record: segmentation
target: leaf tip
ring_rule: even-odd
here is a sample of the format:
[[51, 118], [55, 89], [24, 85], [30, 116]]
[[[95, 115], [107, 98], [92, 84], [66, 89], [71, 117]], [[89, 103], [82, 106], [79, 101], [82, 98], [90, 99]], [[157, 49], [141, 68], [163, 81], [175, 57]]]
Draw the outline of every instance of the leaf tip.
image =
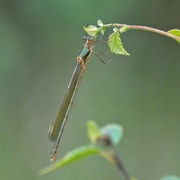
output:
[[97, 24], [101, 27], [104, 25], [102, 21], [99, 19], [97, 22]]

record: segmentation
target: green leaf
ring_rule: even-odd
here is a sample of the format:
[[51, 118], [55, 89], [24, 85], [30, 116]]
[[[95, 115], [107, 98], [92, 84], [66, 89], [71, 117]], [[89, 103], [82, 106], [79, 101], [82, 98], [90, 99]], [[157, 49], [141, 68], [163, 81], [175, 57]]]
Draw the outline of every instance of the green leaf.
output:
[[101, 132], [103, 136], [104, 135], [110, 137], [111, 141], [111, 142], [113, 145], [117, 145], [121, 140], [123, 136], [123, 127], [121, 125], [115, 124], [111, 124], [107, 125], [101, 128]]
[[104, 25], [100, 19], [97, 21], [97, 24], [101, 27]]
[[[169, 33], [174, 35], [178, 37], [180, 37], [180, 30], [178, 29], [173, 29], [168, 31]], [[177, 40], [178, 43], [180, 43], [180, 40]]]
[[117, 27], [114, 27], [113, 30], [116, 34], [119, 30]]
[[89, 146], [83, 146], [69, 152], [61, 159], [47, 167], [44, 168], [39, 171], [39, 174], [42, 175], [46, 174], [55, 170], [71, 163], [83, 158], [94, 154], [98, 154], [100, 153], [100, 149], [98, 147], [91, 145], [87, 145]]
[[180, 177], [169, 175], [167, 176], [166, 176], [160, 179], [161, 180], [180, 180]]
[[101, 32], [104, 36], [104, 33], [107, 28], [108, 27], [101, 27]]
[[90, 120], [86, 122], [88, 123], [87, 124], [88, 136], [92, 143], [96, 143], [100, 138], [101, 136], [101, 132], [97, 124], [95, 124], [97, 123], [91, 120]]
[[97, 26], [90, 25], [87, 27], [83, 27], [86, 32], [91, 36], [95, 36], [100, 32], [100, 28], [95, 27]]
[[109, 36], [108, 43], [109, 47], [111, 52], [116, 54], [129, 55], [128, 51], [127, 53], [126, 51], [123, 47], [122, 42], [120, 38], [120, 34], [119, 32], [115, 32], [113, 33]]

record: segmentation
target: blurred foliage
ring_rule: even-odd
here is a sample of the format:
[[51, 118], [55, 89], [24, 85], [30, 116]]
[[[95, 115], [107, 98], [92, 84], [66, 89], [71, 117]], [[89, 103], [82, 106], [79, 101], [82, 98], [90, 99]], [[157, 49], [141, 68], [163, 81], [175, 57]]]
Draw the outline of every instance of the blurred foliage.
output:
[[[104, 0], [94, 1], [34, 1], [21, 0], [13, 1], [0, 0], [0, 124], [0, 179], [30, 179], [82, 179], [110, 179], [120, 179], [117, 169], [96, 157], [89, 158], [51, 174], [42, 177], [38, 177], [38, 170], [48, 164], [50, 152], [53, 144], [47, 138], [50, 121], [67, 86], [76, 63], [76, 57], [83, 43], [81, 38], [84, 34], [83, 27], [89, 24], [95, 24], [99, 18], [105, 23], [110, 23], [114, 22], [149, 26], [166, 31], [170, 29], [180, 29], [179, 21], [180, 17], [179, 0], [171, 1], [167, 0], [121, 1], [117, 0], [109, 1]], [[85, 121], [90, 118], [97, 120], [98, 124], [117, 123], [123, 125], [126, 133], [119, 148], [126, 166], [132, 176], [147, 180], [158, 179], [167, 174], [178, 174], [180, 162], [178, 158], [180, 146], [179, 140], [180, 136], [179, 131], [180, 124], [179, 117], [179, 73], [178, 64], [180, 57], [179, 44], [169, 38], [147, 32], [134, 31], [125, 33], [122, 37], [124, 45], [131, 55], [126, 57], [118, 55], [109, 65], [102, 65], [93, 54], [88, 65], [71, 112], [64, 132], [59, 151], [60, 158], [68, 151], [87, 142], [87, 138], [83, 136], [85, 132]]]
[[[124, 167], [115, 149], [115, 146], [119, 143], [122, 138], [123, 134], [123, 129], [121, 125], [115, 124], [109, 124], [103, 127], [99, 128], [99, 127], [95, 121], [91, 120], [87, 121], [87, 126], [88, 136], [91, 142], [91, 144], [86, 145], [78, 147], [70, 151], [68, 151], [66, 155], [59, 160], [46, 167], [42, 169], [40, 169], [39, 173], [40, 175], [44, 175], [58, 169], [75, 162], [91, 155], [99, 155], [106, 159], [111, 163], [112, 163], [123, 173], [127, 173], [121, 170], [124, 168]], [[130, 178], [128, 173], [128, 178]], [[121, 166], [117, 165], [121, 164]]]

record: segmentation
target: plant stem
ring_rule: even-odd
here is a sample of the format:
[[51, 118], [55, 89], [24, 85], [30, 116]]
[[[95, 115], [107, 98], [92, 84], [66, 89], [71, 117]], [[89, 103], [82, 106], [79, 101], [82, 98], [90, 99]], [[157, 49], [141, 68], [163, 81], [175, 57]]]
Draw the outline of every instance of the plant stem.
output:
[[127, 170], [122, 162], [121, 158], [120, 157], [115, 149], [115, 147], [112, 147], [112, 154], [114, 161], [116, 164], [117, 168], [121, 171], [125, 178], [125, 180], [131, 180], [131, 176], [129, 174]]
[[107, 24], [103, 26], [106, 27], [127, 27], [129, 29], [141, 30], [148, 31], [160, 34], [171, 38], [177, 41], [180, 41], [180, 37], [174, 35], [164, 31], [149, 27], [145, 26], [132, 25], [120, 24], [114, 23], [112, 24]]

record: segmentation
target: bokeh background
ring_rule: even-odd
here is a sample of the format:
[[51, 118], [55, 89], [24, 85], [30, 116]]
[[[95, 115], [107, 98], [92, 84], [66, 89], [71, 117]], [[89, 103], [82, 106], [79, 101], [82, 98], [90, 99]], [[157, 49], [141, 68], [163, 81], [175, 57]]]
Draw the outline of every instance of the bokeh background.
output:
[[[20, 0], [12, 1], [0, 0], [0, 179], [5, 180], [30, 180], [34, 179], [43, 180], [55, 180], [59, 179], [68, 180], [75, 179], [84, 180], [124, 179], [116, 168], [100, 157], [94, 156], [84, 159], [45, 176], [38, 176], [38, 170], [50, 164], [49, 157], [53, 143], [48, 140], [48, 127], [68, 84], [76, 63], [76, 57], [83, 44], [81, 38], [85, 33], [82, 27], [88, 24], [95, 24], [99, 18], [105, 23], [121, 23], [150, 26], [167, 31], [174, 28], [180, 28], [180, 0], [170, 0], [138, 0], [134, 1], [122, 0], [100, 0], [94, 1], [54, 0], [50, 1], [46, 0]], [[93, 54], [88, 65], [76, 98], [65, 129], [59, 150], [58, 158], [62, 157], [66, 152], [78, 146], [88, 144], [85, 125], [88, 119], [94, 119], [100, 126], [113, 122], [121, 124], [124, 128], [125, 133], [122, 142], [117, 148], [129, 173], [139, 179], [156, 180], [167, 174], [179, 175], [180, 163], [179, 155], [180, 145], [180, 122], [178, 118], [179, 114], [178, 63], [180, 59], [180, 45], [172, 39], [153, 33], [133, 30], [127, 32], [122, 35], [124, 47], [132, 55], [127, 57], [117, 55], [110, 64], [104, 66]], [[108, 59], [104, 55], [102, 59]]]

